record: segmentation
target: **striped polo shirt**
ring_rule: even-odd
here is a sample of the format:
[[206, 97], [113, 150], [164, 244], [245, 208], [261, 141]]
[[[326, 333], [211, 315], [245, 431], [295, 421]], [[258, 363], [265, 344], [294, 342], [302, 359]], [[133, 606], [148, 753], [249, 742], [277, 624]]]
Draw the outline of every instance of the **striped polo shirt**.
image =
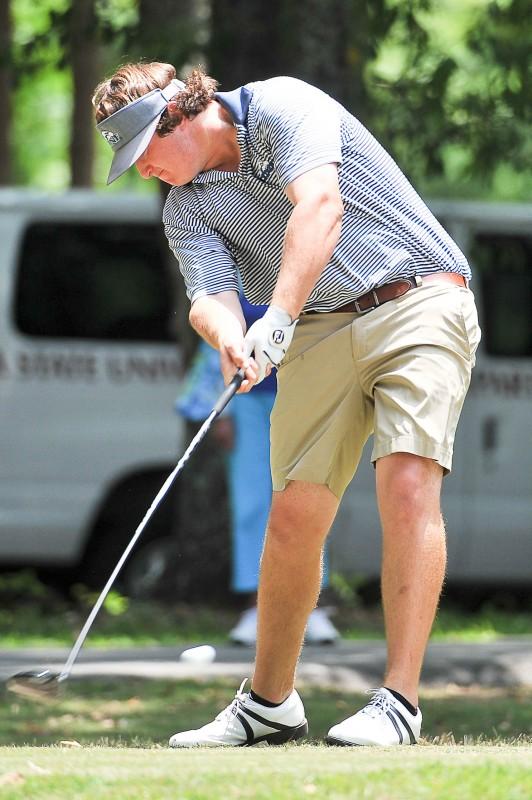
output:
[[188, 184], [170, 189], [163, 215], [166, 234], [183, 275], [191, 302], [202, 296], [228, 290], [239, 291], [239, 273], [246, 298], [253, 304], [269, 304], [280, 268], [286, 226], [293, 208], [284, 190], [297, 177], [314, 168], [331, 163], [338, 164], [339, 185], [344, 208], [340, 238], [331, 257], [307, 301], [304, 310], [331, 311], [371, 289], [400, 277], [443, 271], [462, 273], [468, 279], [471, 271], [463, 254], [429, 210], [390, 156], [360, 122], [329, 95], [302, 81], [288, 77], [279, 77], [252, 83], [230, 92], [216, 94], [216, 99], [232, 114], [242, 158], [237, 172], [210, 170], [199, 174]]

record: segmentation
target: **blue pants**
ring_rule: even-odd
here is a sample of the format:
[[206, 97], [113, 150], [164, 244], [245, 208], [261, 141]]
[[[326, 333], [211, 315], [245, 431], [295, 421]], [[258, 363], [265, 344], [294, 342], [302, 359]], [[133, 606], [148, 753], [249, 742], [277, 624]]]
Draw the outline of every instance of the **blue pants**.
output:
[[270, 414], [275, 398], [275, 392], [254, 391], [234, 397], [231, 408], [234, 427], [234, 444], [229, 463], [229, 491], [232, 521], [232, 589], [236, 592], [255, 592], [258, 584], [259, 565], [265, 531], [270, 508], [272, 489], [270, 466]]
[[[229, 461], [229, 494], [232, 523], [232, 590], [239, 593], [252, 593], [257, 591], [260, 560], [271, 501], [272, 489], [270, 466], [270, 416], [275, 398], [275, 392], [253, 391], [247, 394], [235, 395], [230, 409], [234, 425], [234, 444]], [[324, 559], [323, 587], [327, 585], [326, 559]]]

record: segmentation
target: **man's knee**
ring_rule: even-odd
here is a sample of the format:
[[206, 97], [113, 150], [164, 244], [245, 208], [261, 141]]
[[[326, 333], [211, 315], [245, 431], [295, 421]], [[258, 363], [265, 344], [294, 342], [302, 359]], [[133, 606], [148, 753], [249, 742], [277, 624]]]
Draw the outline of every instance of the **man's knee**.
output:
[[394, 515], [398, 520], [402, 517], [407, 518], [430, 511], [439, 513], [441, 488], [443, 473], [442, 467], [434, 460], [408, 453], [395, 453], [377, 460], [377, 492], [381, 509], [385, 506], [393, 509]]
[[297, 481], [289, 482], [283, 491], [273, 493], [272, 503], [267, 532], [270, 542], [282, 545], [283, 547], [304, 546], [315, 543], [321, 544], [326, 537], [334, 518], [338, 504], [336, 497], [324, 486]]

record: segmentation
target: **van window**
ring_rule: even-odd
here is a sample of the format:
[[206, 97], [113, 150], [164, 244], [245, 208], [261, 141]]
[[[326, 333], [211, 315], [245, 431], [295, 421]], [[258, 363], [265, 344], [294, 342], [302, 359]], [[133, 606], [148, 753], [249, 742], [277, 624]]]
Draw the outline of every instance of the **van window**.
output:
[[487, 234], [477, 234], [473, 241], [471, 260], [481, 281], [482, 286], [483, 316], [483, 336], [486, 352], [494, 356], [519, 357], [532, 357], [532, 237], [515, 235]]
[[16, 294], [15, 321], [21, 333], [38, 337], [143, 341], [175, 341], [175, 327], [171, 322], [173, 311], [173, 293], [157, 226], [147, 224], [39, 224], [28, 226], [21, 247]]

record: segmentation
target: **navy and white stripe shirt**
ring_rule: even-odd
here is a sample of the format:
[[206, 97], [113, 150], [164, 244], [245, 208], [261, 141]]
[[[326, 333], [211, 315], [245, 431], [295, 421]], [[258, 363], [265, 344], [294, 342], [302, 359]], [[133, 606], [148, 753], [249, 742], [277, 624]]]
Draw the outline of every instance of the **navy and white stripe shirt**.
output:
[[284, 190], [294, 179], [311, 169], [334, 162], [338, 165], [339, 183], [344, 209], [340, 238], [303, 310], [331, 311], [371, 289], [400, 277], [426, 274], [437, 271], [459, 272], [469, 279], [471, 273], [464, 255], [440, 225], [392, 159], [363, 125], [337, 102], [314, 86], [293, 78], [279, 77], [246, 85], [230, 93], [217, 93], [216, 98], [232, 114], [242, 155], [238, 172], [205, 171], [184, 186], [171, 188], [162, 217], [167, 237], [183, 274], [191, 302], [204, 295], [230, 290], [239, 291], [239, 273], [246, 297], [253, 304], [269, 304], [279, 271], [286, 225], [293, 208]]

